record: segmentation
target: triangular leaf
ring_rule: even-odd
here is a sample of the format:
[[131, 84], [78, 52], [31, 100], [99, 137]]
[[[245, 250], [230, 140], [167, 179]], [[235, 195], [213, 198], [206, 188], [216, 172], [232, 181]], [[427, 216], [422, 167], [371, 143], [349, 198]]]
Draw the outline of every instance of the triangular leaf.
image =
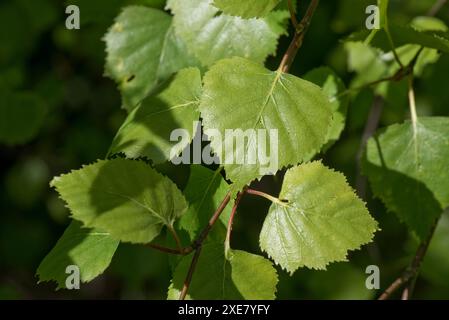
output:
[[279, 36], [286, 32], [285, 22], [289, 16], [286, 11], [276, 11], [261, 19], [252, 19], [248, 20], [224, 14], [218, 15], [219, 9], [212, 5], [212, 0], [169, 0], [167, 6], [174, 14], [174, 22], [176, 34], [183, 39], [192, 53], [206, 66], [210, 66], [215, 62], [221, 59], [236, 56], [244, 57], [259, 62], [264, 62], [267, 56], [275, 53]]
[[312, 162], [291, 169], [287, 171], [279, 197], [282, 201], [273, 203], [265, 220], [260, 236], [260, 247], [273, 258], [275, 262], [291, 273], [301, 267], [306, 267], [316, 269], [324, 269], [330, 262], [346, 260], [348, 251], [358, 249], [362, 245], [370, 242], [377, 227], [377, 223], [369, 214], [363, 202], [359, 199], [342, 174], [329, 169], [319, 162]]
[[[204, 79], [204, 89], [200, 109], [206, 134], [211, 138], [212, 149], [219, 157], [224, 166], [228, 178], [241, 187], [264, 175], [275, 173], [278, 169], [288, 165], [295, 165], [317, 153], [325, 142], [332, 117], [332, 107], [326, 94], [316, 85], [289, 74], [269, 71], [260, 65], [242, 58], [234, 58], [220, 61], [209, 70]], [[225, 139], [227, 130], [239, 130], [250, 135], [244, 139], [244, 143], [234, 143], [234, 139]], [[272, 158], [264, 165], [256, 154], [263, 153], [262, 147], [266, 147], [266, 155]], [[218, 130], [223, 139], [215, 139], [207, 130]], [[259, 135], [259, 129], [266, 140], [264, 142]], [[227, 150], [233, 150], [233, 159]], [[256, 161], [251, 165], [251, 158]], [[244, 163], [239, 164], [236, 160]]]
[[239, 16], [245, 18], [264, 17], [270, 12], [279, 4], [280, 0], [249, 0], [245, 1], [239, 0], [214, 0], [213, 4], [225, 13], [234, 16]]
[[182, 194], [173, 182], [157, 172], [144, 162], [121, 159], [116, 159], [107, 161], [101, 160], [91, 165], [85, 166], [79, 170], [54, 178], [50, 185], [56, 188], [62, 199], [66, 201], [73, 218], [82, 222], [86, 227], [103, 229], [115, 238], [123, 241], [137, 243], [147, 243], [153, 240], [160, 232], [163, 226], [171, 226], [177, 218], [181, 216], [188, 207]]
[[102, 273], [108, 267], [120, 242], [110, 237], [109, 233], [104, 232], [92, 229], [84, 229], [79, 222], [73, 221], [66, 230], [55, 246], [44, 259], [37, 270], [37, 274], [39, 277], [39, 282], [50, 281], [57, 281], [57, 289], [66, 288], [66, 280], [69, 275], [65, 272], [67, 267], [73, 265], [77, 266], [80, 271], [80, 280], [84, 283], [89, 282]]
[[[111, 146], [110, 154], [122, 152], [128, 157], [135, 158], [143, 156], [152, 160], [156, 163], [161, 163], [171, 159], [174, 155], [178, 155], [190, 142], [195, 134], [195, 124], [199, 119], [198, 105], [201, 94], [201, 78], [199, 70], [195, 68], [191, 68], [182, 70], [167, 83], [159, 94], [146, 98], [139, 107], [132, 111], [118, 132]], [[183, 139], [179, 141], [171, 141], [171, 133], [175, 130], [185, 129], [191, 139]]]
[[123, 104], [126, 109], [131, 110], [156, 86], [175, 72], [185, 67], [197, 65], [196, 59], [189, 55], [182, 40], [175, 35], [170, 15], [162, 11], [141, 6], [131, 6], [125, 8], [105, 36], [107, 56], [106, 63], [106, 73], [118, 83], [122, 96]]
[[[276, 287], [278, 280], [276, 271], [270, 261], [260, 256], [237, 250], [230, 251], [227, 258], [225, 257], [223, 244], [210, 244], [204, 245], [196, 269], [191, 282], [187, 297], [188, 299], [201, 300], [271, 300], [275, 298]], [[168, 299], [178, 299], [192, 258], [192, 254], [183, 258], [175, 270], [172, 282], [168, 294]]]
[[363, 166], [371, 184], [374, 194], [384, 202], [388, 209], [394, 212], [421, 238], [425, 238], [435, 220], [449, 204], [449, 118], [436, 118], [419, 118], [415, 134], [411, 123], [407, 121], [403, 124], [390, 126], [384, 132], [369, 140]]

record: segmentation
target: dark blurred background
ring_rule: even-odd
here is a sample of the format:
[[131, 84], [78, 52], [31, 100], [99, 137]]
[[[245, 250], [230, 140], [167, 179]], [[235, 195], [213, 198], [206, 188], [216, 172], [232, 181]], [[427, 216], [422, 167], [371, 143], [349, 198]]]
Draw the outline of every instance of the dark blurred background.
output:
[[[163, 9], [165, 0], [0, 0], [0, 124], [13, 131], [18, 130], [23, 134], [12, 138], [0, 138], [0, 299], [71, 298], [105, 299], [110, 298], [165, 299], [170, 277], [167, 256], [143, 247], [121, 244], [106, 273], [77, 291], [54, 291], [55, 284], [37, 284], [35, 273], [37, 266], [54, 245], [69, 222], [68, 211], [48, 184], [52, 177], [104, 157], [115, 133], [126, 116], [120, 104], [120, 96], [113, 81], [103, 76], [105, 57], [105, 46], [102, 38], [123, 6], [135, 3]], [[387, 212], [380, 202], [371, 199], [368, 204], [372, 214], [380, 223], [382, 231], [377, 233], [375, 243], [349, 255], [351, 262], [331, 264], [328, 271], [299, 270], [291, 277], [279, 269], [278, 299], [373, 299], [378, 293], [365, 289], [365, 266], [376, 263], [381, 269], [381, 287], [388, 285], [408, 263], [417, 243], [392, 213]], [[347, 70], [347, 56], [341, 39], [354, 31], [364, 28], [366, 5], [375, 4], [375, 0], [323, 0], [291, 72], [297, 76], [322, 65], [329, 65], [349, 84], [355, 75]], [[354, 97], [349, 109], [347, 125], [342, 137], [323, 157], [325, 163], [345, 173], [352, 187], [356, 185], [356, 157], [364, 127], [374, 96], [369, 89]], [[415, 298], [449, 298], [449, 220], [446, 213], [440, 224], [417, 283]], [[447, 79], [449, 72], [449, 57], [442, 55], [438, 62], [427, 67], [417, 84], [418, 109], [421, 115], [449, 116], [449, 93]], [[269, 202], [246, 196], [239, 211], [233, 234], [234, 247], [258, 253], [258, 236]], [[407, 96], [401, 83], [395, 85], [386, 100], [380, 127], [408, 118]], [[390, 19], [406, 24], [415, 16], [426, 14], [435, 0], [391, 0]], [[81, 30], [65, 29], [65, 9], [68, 4], [78, 5], [81, 13]], [[24, 105], [20, 123], [1, 123], [7, 105]], [[268, 178], [260, 182], [260, 188], [275, 193], [279, 186], [276, 179]], [[449, 25], [449, 5], [440, 11], [438, 17]], [[282, 37], [279, 52], [284, 52], [289, 42], [289, 37]], [[281, 54], [266, 63], [271, 68], [277, 67]], [[301, 1], [299, 12], [303, 12], [307, 1]]]

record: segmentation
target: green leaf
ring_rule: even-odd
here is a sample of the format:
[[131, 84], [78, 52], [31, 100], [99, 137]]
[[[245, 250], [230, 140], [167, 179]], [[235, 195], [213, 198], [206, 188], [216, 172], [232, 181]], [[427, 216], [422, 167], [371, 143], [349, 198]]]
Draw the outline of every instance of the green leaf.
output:
[[342, 132], [345, 127], [347, 110], [349, 103], [349, 99], [348, 95], [340, 96], [338, 95], [345, 92], [346, 88], [343, 82], [334, 71], [327, 67], [321, 67], [311, 71], [304, 76], [304, 80], [309, 81], [321, 87], [323, 91], [330, 99], [333, 115], [329, 130], [326, 139], [326, 144], [324, 148], [326, 150], [331, 146], [339, 139]]
[[412, 124], [408, 122], [388, 127], [385, 131], [369, 140], [363, 166], [363, 170], [368, 177], [374, 194], [383, 201], [388, 209], [396, 213], [418, 237], [422, 239], [426, 237], [432, 224], [435, 220], [449, 204], [449, 151], [449, 118], [418, 118], [416, 136]]
[[173, 182], [157, 172], [144, 162], [121, 159], [115, 159], [107, 161], [101, 160], [94, 164], [85, 166], [82, 169], [54, 178], [50, 185], [56, 188], [62, 199], [66, 201], [73, 218], [82, 222], [87, 227], [100, 229], [110, 233], [112, 237], [126, 242], [139, 243], [147, 243], [152, 241], [160, 232], [163, 226], [172, 226], [175, 220], [183, 214], [188, 207], [182, 194]]
[[223, 14], [218, 15], [219, 10], [211, 4], [211, 0], [169, 0], [167, 6], [174, 14], [174, 22], [176, 34], [183, 39], [190, 51], [206, 66], [210, 66], [220, 59], [236, 56], [243, 57], [262, 63], [270, 55], [275, 55], [278, 38], [286, 32], [286, 21], [289, 16], [286, 11], [276, 11], [261, 19], [252, 19], [248, 20]]
[[259, 17], [264, 17], [274, 9], [280, 2], [280, 0], [249, 0], [245, 1], [239, 0], [214, 0], [213, 4], [225, 13], [234, 16], [239, 16], [246, 19], [250, 18]]
[[289, 11], [289, 4], [287, 3], [291, 2], [292, 4], [293, 9], [294, 13], [297, 13], [298, 9], [297, 11], [298, 4], [298, 0], [281, 0], [277, 7], [276, 6], [276, 10], [282, 10]]
[[0, 142], [9, 145], [15, 145], [27, 143], [36, 136], [44, 120], [46, 112], [46, 108], [42, 101], [35, 95], [31, 93], [20, 93], [0, 92], [1, 97], [0, 104]]
[[[410, 25], [417, 30], [422, 31], [439, 31], [444, 32], [448, 31], [448, 29], [444, 22], [436, 18], [432, 17], [417, 17], [413, 19]], [[425, 67], [430, 64], [436, 63], [440, 57], [440, 53], [435, 49], [424, 48], [420, 54], [414, 68], [414, 72], [415, 76], [421, 76]], [[401, 60], [404, 65], [408, 65], [414, 58], [418, 52], [422, 48], [418, 45], [405, 45], [397, 49], [398, 54]], [[395, 72], [399, 67], [396, 62], [393, 67]]]
[[[351, 71], [356, 71], [357, 75], [351, 80], [351, 87], [362, 87], [368, 83], [381, 79], [394, 76], [400, 68], [391, 51], [391, 47], [386, 42], [384, 49], [388, 52], [384, 52], [377, 48], [372, 47], [366, 43], [362, 42], [345, 42], [345, 48], [348, 54], [348, 66]], [[444, 32], [448, 30], [444, 23], [440, 20], [432, 17], [417, 17], [410, 22], [410, 26], [419, 31], [437, 31]], [[414, 69], [414, 75], [418, 77], [422, 76], [424, 68], [430, 64], [436, 63], [440, 57], [439, 52], [435, 49], [424, 48], [421, 52], [416, 62]], [[395, 49], [403, 65], [409, 65], [421, 49], [421, 45], [411, 44], [406, 44]], [[392, 83], [384, 82], [373, 87], [377, 95], [383, 96], [386, 100], [390, 100], [392, 93], [397, 92], [397, 90]]]
[[69, 275], [66, 272], [66, 268], [71, 265], [75, 265], [79, 267], [80, 273], [80, 278], [83, 283], [87, 283], [103, 273], [110, 263], [120, 242], [110, 237], [109, 233], [93, 229], [86, 229], [82, 228], [81, 223], [74, 221], [69, 226], [51, 251], [44, 259], [38, 268], [37, 273], [40, 282], [53, 281], [57, 282], [57, 289], [66, 288], [66, 280]]
[[[394, 59], [391, 50], [391, 46], [388, 40], [386, 33], [379, 35], [371, 44], [379, 47], [386, 52], [391, 52], [387, 55], [381, 51], [370, 46], [365, 42], [346, 42], [345, 47], [350, 55], [348, 63], [351, 69], [359, 72], [358, 78], [378, 80], [381, 76], [392, 76], [398, 71], [400, 67]], [[442, 34], [447, 33], [448, 29], [444, 22], [434, 17], [416, 17], [411, 21], [410, 26], [404, 27], [409, 30], [414, 34], [406, 36], [410, 38], [418, 32], [436, 32]], [[395, 49], [403, 65], [408, 65], [415, 57], [418, 51], [421, 50], [421, 44], [418, 39], [413, 40], [419, 44], [408, 44], [401, 40], [402, 34], [396, 30], [393, 25], [393, 31], [399, 34], [399, 42], [394, 39], [395, 44], [400, 46]], [[418, 57], [414, 70], [415, 76], [420, 76], [425, 66], [429, 64], [437, 62], [440, 55], [436, 49], [425, 48]], [[349, 39], [357, 39], [361, 40], [364, 37], [363, 32], [350, 37]], [[373, 78], [376, 74], [377, 78]]]
[[[225, 197], [229, 189], [229, 186], [220, 174], [220, 169], [213, 171], [202, 166], [198, 165], [192, 165], [190, 177], [187, 185], [184, 191], [184, 194], [189, 204], [188, 211], [184, 214], [180, 220], [180, 227], [189, 232], [190, 239], [195, 239], [201, 229], [206, 226], [210, 218]], [[220, 216], [220, 221], [226, 226], [229, 219], [231, 207], [228, 205]]]
[[[408, 44], [414, 44], [438, 50], [442, 52], [449, 53], [449, 33], [441, 31], [421, 31], [409, 26], [390, 25], [389, 30], [394, 43], [396, 47], [402, 46]], [[379, 30], [372, 38], [370, 44], [375, 47], [379, 48], [387, 53], [392, 49], [386, 33], [384, 30]], [[351, 35], [348, 39], [350, 41], [363, 41], [368, 36], [368, 32], [364, 31]]]
[[[223, 244], [208, 244], [203, 246], [191, 284], [188, 292], [187, 299], [202, 300], [271, 300], [275, 298], [276, 286], [278, 281], [276, 271], [271, 262], [260, 256], [237, 250], [233, 250], [229, 252], [228, 258], [225, 257]], [[178, 299], [188, 271], [193, 254], [183, 258], [175, 270], [172, 282], [168, 294], [168, 298], [173, 300]]]
[[[350, 87], [353, 92], [359, 91], [368, 84], [383, 78], [391, 77], [397, 73], [399, 67], [391, 52], [386, 54], [379, 49], [362, 42], [345, 42], [345, 48], [348, 54], [348, 67], [350, 71], [355, 71], [356, 75], [351, 79]], [[401, 105], [395, 100], [392, 101], [392, 98], [402, 97], [401, 92], [398, 88], [405, 82], [391, 82], [385, 81], [376, 85], [370, 86], [369, 90], [372, 89], [375, 94], [380, 96], [393, 105]], [[401, 59], [406, 58], [409, 52], [402, 51], [402, 47], [396, 50]]]
[[358, 249], [362, 245], [370, 242], [377, 228], [377, 223], [370, 215], [363, 202], [356, 195], [354, 191], [348, 184], [343, 174], [334, 171], [326, 167], [319, 162], [312, 162], [291, 169], [287, 171], [279, 198], [283, 200], [273, 203], [265, 220], [260, 236], [260, 243], [261, 249], [269, 254], [275, 262], [291, 273], [302, 267], [317, 269], [325, 269], [330, 262], [346, 260], [348, 251]]
[[145, 96], [161, 82], [177, 71], [185, 67], [197, 65], [196, 59], [189, 55], [183, 41], [175, 34], [170, 15], [162, 11], [141, 6], [130, 6], [123, 10], [105, 36], [107, 56], [106, 61], [106, 74], [116, 81], [122, 94], [123, 105], [126, 109], [131, 110], [138, 105]]
[[[198, 105], [201, 94], [201, 76], [199, 70], [194, 67], [182, 70], [165, 85], [160, 93], [146, 98], [139, 107], [132, 111], [118, 132], [111, 146], [110, 154], [122, 152], [128, 157], [133, 158], [145, 156], [157, 163], [161, 163], [172, 159], [173, 155], [177, 155], [188, 145], [195, 134], [196, 127], [194, 122], [199, 121]], [[171, 133], [177, 129], [184, 129], [189, 133], [190, 139], [183, 139], [179, 142], [171, 140]]]
[[[207, 130], [218, 129], [223, 139], [211, 138], [211, 145], [213, 150], [219, 157], [226, 171], [226, 176], [235, 183], [239, 188], [264, 175], [273, 173], [284, 166], [296, 164], [318, 152], [325, 142], [332, 117], [332, 107], [326, 94], [316, 85], [289, 74], [278, 71], [272, 72], [257, 64], [242, 58], [224, 59], [214, 65], [204, 77], [204, 88], [200, 108], [206, 134], [211, 137]], [[267, 156], [272, 156], [271, 163], [263, 164], [257, 156], [255, 164], [250, 164], [251, 154], [263, 153], [261, 148], [256, 147], [260, 143], [264, 147], [263, 140], [251, 135], [241, 143], [230, 144], [236, 139], [225, 139], [227, 130], [241, 130], [241, 131], [265, 129]], [[231, 156], [229, 152], [224, 156], [226, 149], [234, 150], [234, 155], [245, 156], [244, 164], [232, 163], [226, 160]], [[278, 138], [274, 137], [270, 143], [270, 130], [277, 132]], [[274, 148], [278, 144], [278, 153]]]
[[347, 61], [349, 71], [356, 72], [356, 76], [351, 80], [351, 87], [361, 87], [369, 83], [377, 80], [386, 76], [388, 69], [388, 63], [381, 57], [385, 54], [380, 50], [372, 47], [362, 42], [346, 42], [344, 46], [348, 56]]
[[419, 31], [440, 31], [445, 32], [449, 31], [449, 29], [445, 22], [439, 19], [434, 17], [424, 16], [418, 16], [413, 19], [410, 24], [414, 28]]

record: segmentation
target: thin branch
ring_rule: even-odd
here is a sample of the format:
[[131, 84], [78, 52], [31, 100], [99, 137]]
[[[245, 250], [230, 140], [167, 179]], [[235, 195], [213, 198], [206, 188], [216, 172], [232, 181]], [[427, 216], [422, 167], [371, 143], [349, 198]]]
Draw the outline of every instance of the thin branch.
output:
[[[439, 219], [436, 219], [432, 226], [426, 239], [421, 242], [411, 263], [409, 267], [403, 272], [401, 276], [392, 283], [384, 292], [379, 298], [379, 300], [385, 300], [389, 298], [392, 294], [404, 285], [415, 281], [419, 273], [420, 268], [423, 260], [426, 254], [431, 241], [438, 223]], [[402, 297], [406, 296], [408, 300], [411, 295], [413, 290], [414, 284], [410, 285], [405, 294], [403, 293]]]
[[386, 82], [393, 81], [397, 81], [402, 80], [395, 75], [383, 78], [364, 84], [360, 86], [347, 89], [338, 94], [333, 97], [333, 99], [337, 99], [345, 96], [351, 93], [352, 92], [358, 91]]
[[429, 16], [435, 16], [443, 7], [447, 2], [447, 0], [437, 0], [433, 6], [432, 7], [427, 14]]
[[[175, 249], [165, 247], [160, 245], [154, 244], [148, 244], [147, 247], [163, 252], [172, 254], [181, 255], [186, 255], [197, 249], [204, 241], [207, 238], [208, 234], [215, 223], [229, 202], [230, 200], [230, 194], [229, 191], [223, 200], [206, 226], [195, 241], [193, 241], [192, 245], [188, 247], [182, 247]], [[177, 237], [179, 241], [179, 237]]]
[[428, 250], [428, 248], [432, 239], [439, 221], [439, 218], [434, 221], [434, 222], [429, 233], [428, 237], [422, 242], [418, 248], [417, 252], [409, 268], [414, 271], [413, 274], [412, 279], [409, 280], [409, 284], [403, 293], [402, 298], [405, 299], [410, 299], [414, 289], [415, 285], [420, 269], [423, 260]]
[[186, 255], [193, 251], [193, 248], [191, 247], [184, 248], [180, 249], [179, 248], [177, 249], [168, 248], [157, 244], [147, 244], [146, 246], [152, 249], [153, 249], [166, 253], [178, 255]]
[[[384, 105], [384, 99], [380, 96], [375, 96], [368, 118], [366, 122], [360, 145], [357, 153], [356, 160], [357, 175], [356, 176], [356, 190], [359, 197], [365, 201], [367, 201], [367, 178], [362, 173], [362, 157], [368, 141], [374, 134], [379, 126], [380, 119], [383, 111]], [[376, 242], [372, 242], [367, 248], [368, 252], [372, 259], [379, 262], [380, 260], [380, 252]]]
[[298, 29], [299, 23], [296, 17], [296, 14], [294, 6], [292, 0], [288, 0], [288, 7], [290, 14], [291, 21], [294, 28], [296, 30]]
[[319, 0], [312, 0], [307, 10], [305, 15], [301, 21], [295, 29], [295, 35], [289, 47], [284, 55], [282, 60], [278, 69], [281, 72], [287, 73], [291, 66], [294, 60], [299, 49], [302, 45], [304, 37], [309, 27], [314, 14], [319, 4]]
[[226, 238], [225, 241], [225, 252], [229, 252], [227, 251], [230, 249], [230, 245], [232, 229], [233, 221], [235, 217], [236, 212], [242, 198], [245, 193], [245, 190], [243, 190], [243, 191], [239, 193], [236, 199], [230, 215], [230, 217], [228, 221]]
[[382, 294], [379, 298], [378, 300], [386, 300], [396, 291], [400, 288], [412, 278], [412, 276], [409, 271], [405, 271], [402, 275], [393, 282]]
[[402, 80], [407, 76], [413, 73], [414, 68], [421, 54], [425, 47], [421, 47], [407, 66], [400, 68], [396, 73], [391, 76], [386, 77], [370, 82], [354, 88], [350, 88], [344, 91], [333, 97], [333, 99], [337, 99], [341, 97], [345, 96], [352, 92], [361, 90], [386, 82], [393, 81], [398, 82]]
[[414, 278], [410, 279], [408, 284], [404, 290], [403, 291], [401, 298], [403, 300], [409, 300], [411, 297], [414, 290], [417, 278], [416, 277], [412, 277]]
[[389, 43], [391, 47], [394, 57], [396, 61], [402, 69], [404, 69], [404, 65], [403, 65], [397, 52], [396, 49], [395, 45], [389, 30], [387, 25], [387, 28], [385, 29]]
[[230, 190], [226, 195], [222, 202], [216, 210], [206, 226], [195, 241], [193, 243], [191, 248], [195, 251], [188, 273], [184, 282], [183, 288], [180, 295], [179, 300], [184, 300], [187, 294], [198, 260], [200, 255], [203, 242], [204, 242], [213, 226], [219, 218], [221, 214], [229, 203], [231, 195]]
[[374, 134], [378, 128], [384, 105], [384, 99], [380, 96], [376, 96], [373, 103], [370, 113], [367, 120], [361, 142], [357, 153], [357, 157], [356, 161], [357, 165], [357, 180], [356, 187], [358, 195], [363, 199], [366, 200], [366, 178], [361, 173], [361, 162], [364, 151], [368, 141]]
[[179, 297], [179, 300], [185, 300], [188, 290], [190, 286], [195, 269], [201, 253], [202, 245], [200, 245], [196, 250], [189, 268], [188, 273], [184, 282], [182, 290]]
[[186, 296], [189, 287], [200, 255], [203, 242], [204, 242], [213, 226], [219, 218], [221, 214], [229, 203], [231, 194], [232, 193], [228, 192], [217, 209], [216, 210], [211, 218], [196, 240], [192, 244], [191, 246], [184, 248], [182, 247], [181, 242], [176, 232], [173, 228], [168, 228], [173, 235], [178, 246], [178, 249], [174, 249], [165, 247], [155, 244], [148, 244], [147, 246], [153, 249], [166, 253], [180, 255], [185, 255], [189, 254], [194, 251], [195, 251], [194, 255], [179, 298], [180, 300], [184, 300]]
[[198, 238], [194, 241], [193, 245], [192, 245], [194, 249], [196, 249], [201, 246], [204, 241], [207, 237], [210, 231], [220, 216], [221, 214], [228, 204], [230, 200], [231, 193], [229, 192], [228, 192], [224, 199], [223, 198], [222, 202], [213, 215], [209, 221], [207, 225], [200, 234]]

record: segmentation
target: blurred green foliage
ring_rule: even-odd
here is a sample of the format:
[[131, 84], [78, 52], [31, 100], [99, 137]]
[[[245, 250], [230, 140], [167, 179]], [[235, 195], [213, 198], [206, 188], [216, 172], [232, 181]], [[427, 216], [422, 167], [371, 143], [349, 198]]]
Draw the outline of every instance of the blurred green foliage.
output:
[[[54, 284], [36, 284], [35, 269], [63, 232], [69, 221], [67, 210], [48, 185], [51, 177], [104, 157], [115, 134], [126, 115], [114, 83], [103, 76], [105, 57], [105, 45], [102, 38], [123, 6], [135, 3], [163, 9], [164, 0], [7, 0], [0, 2], [0, 224], [0, 299], [65, 298], [110, 298], [165, 299], [171, 275], [167, 256], [140, 246], [121, 244], [107, 273], [77, 291], [54, 291]], [[368, 202], [369, 209], [383, 230], [376, 235], [375, 243], [351, 254], [349, 263], [335, 263], [326, 271], [299, 270], [291, 277], [281, 270], [278, 294], [279, 299], [368, 299], [379, 293], [365, 289], [365, 267], [374, 263], [381, 267], [381, 287], [388, 285], [407, 264], [417, 245], [416, 240], [409, 237], [403, 225], [378, 200]], [[322, 2], [291, 72], [298, 76], [323, 65], [330, 66], [349, 84], [354, 82], [355, 71], [350, 69], [347, 49], [340, 40], [352, 32], [364, 28], [366, 5], [375, 4], [375, 0], [340, 0]], [[324, 156], [325, 163], [346, 174], [352, 187], [356, 182], [356, 158], [364, 126], [373, 98], [372, 90], [364, 90], [351, 98], [346, 127], [341, 138]], [[446, 214], [437, 230], [417, 284], [416, 298], [449, 298], [449, 222]], [[416, 88], [419, 115], [449, 116], [449, 93], [447, 81], [449, 66], [449, 55], [442, 55], [438, 61], [424, 69]], [[255, 253], [259, 252], [257, 240], [269, 203], [248, 196], [243, 200], [234, 229], [234, 247]], [[408, 114], [405, 85], [398, 82], [388, 89], [381, 127], [403, 120]], [[391, 0], [390, 19], [402, 24], [409, 23], [414, 17], [426, 14], [435, 0]], [[79, 5], [81, 14], [81, 30], [65, 29], [65, 7], [69, 4]], [[275, 176], [262, 179], [257, 187], [274, 194], [281, 188]], [[178, 181], [186, 181], [185, 171], [168, 166], [166, 170]], [[440, 10], [438, 17], [449, 25], [449, 5]], [[269, 59], [267, 65], [273, 69], [280, 63], [279, 56]], [[278, 52], [284, 52], [290, 38], [282, 37]], [[308, 1], [300, 1], [299, 14], [303, 13]], [[13, 137], [4, 134], [5, 130], [19, 133]], [[14, 114], [8, 111], [14, 105]]]

